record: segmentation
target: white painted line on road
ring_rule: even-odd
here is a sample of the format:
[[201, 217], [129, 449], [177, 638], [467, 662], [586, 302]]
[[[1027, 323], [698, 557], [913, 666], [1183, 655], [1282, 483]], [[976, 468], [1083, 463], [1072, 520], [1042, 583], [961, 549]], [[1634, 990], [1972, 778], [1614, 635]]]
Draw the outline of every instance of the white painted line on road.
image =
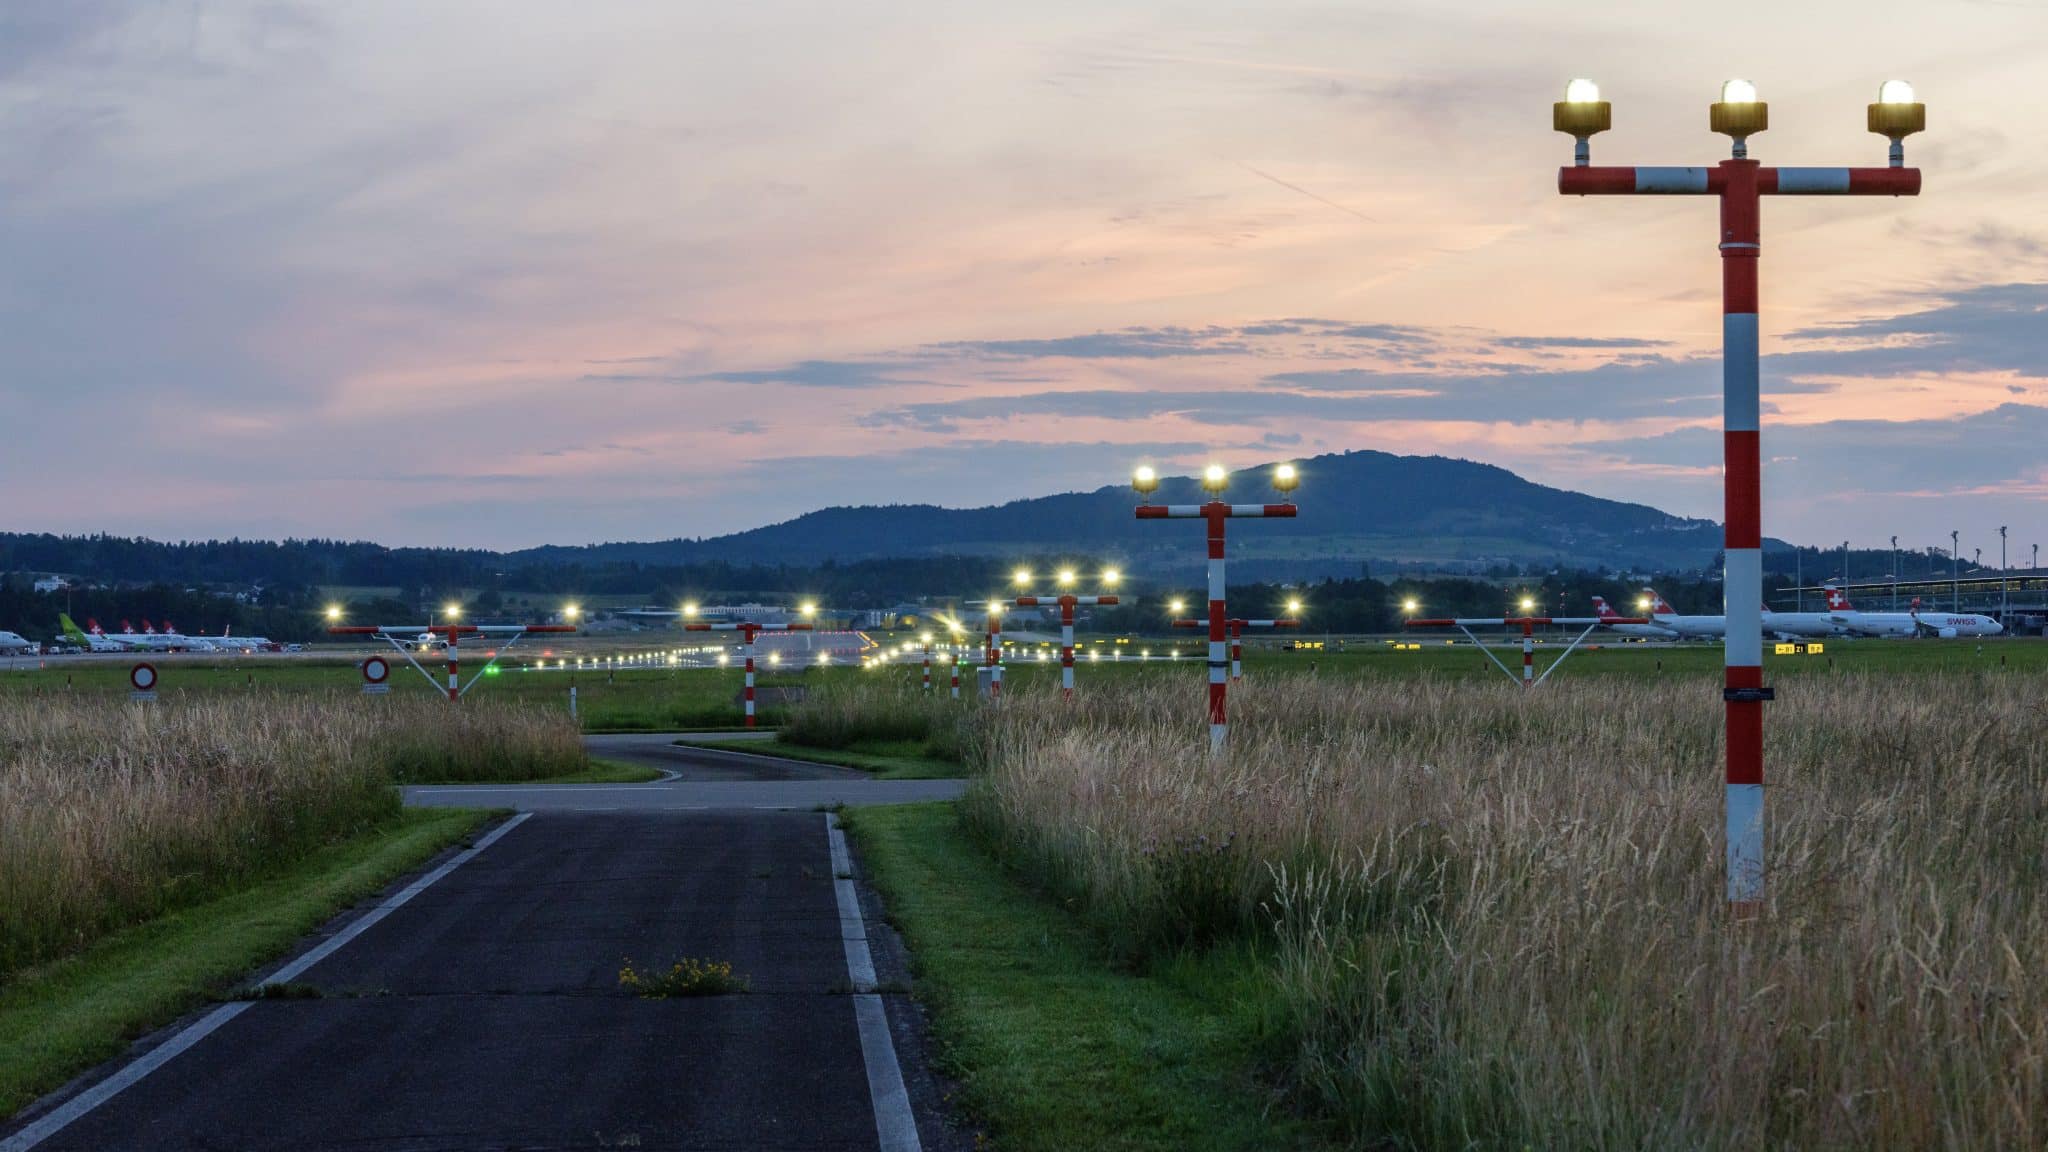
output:
[[[0, 1142], [0, 1152], [27, 1152], [187, 1050], [251, 1007], [253, 1001], [244, 1000], [221, 1005], [138, 1059]], [[413, 883], [371, 909], [331, 937], [312, 948], [267, 977], [264, 984], [286, 984], [314, 966], [530, 818], [531, 813], [520, 813]]]
[[827, 813], [828, 838], [842, 936], [857, 1023], [881, 1152], [922, 1152], [920, 1140], [881, 998], [875, 991], [875, 972], [851, 871], [850, 855], [836, 814]]

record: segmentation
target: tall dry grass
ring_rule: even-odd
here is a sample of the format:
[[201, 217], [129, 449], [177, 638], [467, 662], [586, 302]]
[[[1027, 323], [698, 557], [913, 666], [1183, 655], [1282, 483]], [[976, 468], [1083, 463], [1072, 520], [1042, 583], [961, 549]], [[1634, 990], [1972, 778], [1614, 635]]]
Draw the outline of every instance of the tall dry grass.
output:
[[779, 738], [795, 744], [828, 749], [846, 749], [863, 742], [915, 742], [926, 757], [962, 761], [976, 715], [972, 700], [953, 700], [945, 690], [931, 691], [892, 678], [881, 682], [866, 681], [840, 682], [823, 685], [789, 710]]
[[998, 850], [1083, 910], [1112, 944], [1133, 958], [1226, 937], [1262, 940], [1293, 1015], [1298, 1084], [1364, 1142], [1414, 1148], [2039, 1148], [2048, 1145], [2048, 717], [2038, 682], [1995, 675], [1800, 680], [1783, 686], [1769, 716], [1769, 913], [1758, 923], [1732, 924], [1722, 905], [1721, 701], [1696, 685], [1555, 682], [1536, 692], [1466, 683], [1276, 679], [1235, 692], [1230, 754], [1212, 763], [1194, 687], [1098, 685], [1077, 701], [1024, 692], [983, 713], [973, 735], [986, 775], [966, 802], [966, 816]]
[[450, 707], [433, 699], [334, 700], [284, 693], [212, 697], [142, 706], [78, 699], [0, 699], [0, 980], [20, 968], [67, 953], [117, 928], [205, 898], [254, 873], [395, 817], [400, 806], [394, 779], [541, 775], [576, 769], [585, 762], [577, 734], [568, 719], [514, 707]]

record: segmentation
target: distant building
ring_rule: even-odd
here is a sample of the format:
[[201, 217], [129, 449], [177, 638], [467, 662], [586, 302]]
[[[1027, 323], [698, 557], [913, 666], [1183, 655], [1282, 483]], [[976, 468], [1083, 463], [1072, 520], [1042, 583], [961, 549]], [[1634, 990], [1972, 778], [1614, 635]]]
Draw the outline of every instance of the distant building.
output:
[[34, 582], [33, 588], [36, 593], [43, 594], [55, 593], [67, 590], [71, 585], [61, 577], [52, 576], [39, 579]]

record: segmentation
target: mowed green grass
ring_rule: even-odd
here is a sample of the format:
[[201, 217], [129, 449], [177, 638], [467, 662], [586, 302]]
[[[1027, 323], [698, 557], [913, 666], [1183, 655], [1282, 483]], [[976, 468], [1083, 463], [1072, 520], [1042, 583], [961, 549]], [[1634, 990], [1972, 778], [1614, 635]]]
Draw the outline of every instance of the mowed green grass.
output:
[[861, 741], [846, 749], [820, 749], [778, 740], [691, 740], [690, 746], [740, 753], [769, 756], [853, 768], [871, 773], [878, 779], [942, 779], [959, 777], [964, 773], [963, 765], [925, 755], [923, 743], [918, 741]]
[[488, 813], [457, 809], [408, 810], [389, 825], [329, 845], [251, 885], [112, 934], [72, 956], [14, 974], [0, 991], [0, 1118], [4, 1118], [92, 1065], [117, 1055], [129, 1041], [242, 984], [250, 970], [282, 955], [299, 939], [344, 908], [369, 897], [448, 846], [468, 837]]
[[890, 918], [910, 944], [919, 995], [934, 1008], [935, 1050], [943, 1070], [958, 1079], [969, 1116], [998, 1147], [1016, 1150], [1150, 1150], [1187, 1152], [1298, 1147], [1315, 1143], [1306, 1127], [1293, 1121], [1259, 1074], [1279, 1040], [1277, 991], [1244, 954], [1222, 949], [1183, 957], [1142, 975], [1115, 968], [1070, 913], [1015, 883], [960, 826], [950, 804], [859, 808], [843, 813], [867, 876], [886, 897]]

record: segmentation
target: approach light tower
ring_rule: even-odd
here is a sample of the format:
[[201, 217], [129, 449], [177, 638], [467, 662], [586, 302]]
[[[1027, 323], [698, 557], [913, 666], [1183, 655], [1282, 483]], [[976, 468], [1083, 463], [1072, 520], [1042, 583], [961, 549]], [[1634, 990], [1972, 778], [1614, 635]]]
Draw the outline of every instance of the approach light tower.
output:
[[[1053, 594], [1020, 594], [1009, 602], [1014, 607], [1036, 607], [1057, 605], [1060, 611], [1061, 635], [1061, 683], [1063, 697], [1071, 698], [1074, 690], [1074, 631], [1077, 606], [1114, 606], [1120, 603], [1118, 597], [1112, 594], [1077, 596], [1069, 590], [1078, 578], [1073, 569], [1067, 568], [1056, 573], [1055, 580], [1061, 591]], [[1101, 572], [1100, 581], [1104, 587], [1115, 587], [1122, 577], [1119, 570], [1112, 568]], [[1013, 577], [1016, 584], [1028, 587], [1033, 575], [1028, 569], [1019, 569]]]
[[757, 726], [756, 709], [756, 640], [761, 633], [811, 631], [815, 627], [811, 620], [816, 614], [816, 605], [806, 602], [799, 611], [805, 620], [777, 625], [764, 625], [751, 621], [741, 621], [718, 623], [688, 622], [683, 625], [685, 631], [735, 631], [740, 633], [744, 660], [743, 701], [744, 726], [750, 729]]
[[1709, 195], [1719, 197], [1724, 304], [1724, 536], [1727, 897], [1738, 916], [1757, 913], [1764, 895], [1763, 703], [1774, 697], [1762, 680], [1759, 307], [1760, 201], [1766, 195], [1906, 196], [1920, 193], [1921, 172], [1904, 166], [1903, 139], [1925, 128], [1925, 110], [1905, 81], [1886, 81], [1867, 111], [1867, 130], [1890, 139], [1889, 167], [1767, 168], [1748, 158], [1747, 140], [1768, 127], [1768, 109], [1750, 82], [1730, 79], [1709, 111], [1710, 129], [1732, 138], [1732, 156], [1715, 167], [1592, 167], [1589, 158], [1589, 138], [1611, 127], [1611, 109], [1591, 80], [1572, 80], [1553, 110], [1553, 128], [1575, 138], [1574, 166], [1559, 170], [1559, 192], [1568, 195]]
[[1299, 473], [1293, 464], [1277, 465], [1270, 481], [1283, 502], [1278, 504], [1234, 505], [1221, 500], [1229, 480], [1229, 473], [1221, 464], [1210, 464], [1201, 475], [1201, 486], [1210, 498], [1200, 505], [1154, 505], [1148, 501], [1160, 484], [1155, 469], [1140, 466], [1133, 474], [1133, 486], [1144, 502], [1135, 509], [1138, 520], [1199, 518], [1206, 522], [1208, 597], [1208, 692], [1211, 754], [1221, 754], [1227, 734], [1226, 700], [1228, 664], [1226, 653], [1228, 612], [1225, 601], [1225, 524], [1231, 518], [1294, 518], [1298, 513], [1291, 496], [1299, 483]]

